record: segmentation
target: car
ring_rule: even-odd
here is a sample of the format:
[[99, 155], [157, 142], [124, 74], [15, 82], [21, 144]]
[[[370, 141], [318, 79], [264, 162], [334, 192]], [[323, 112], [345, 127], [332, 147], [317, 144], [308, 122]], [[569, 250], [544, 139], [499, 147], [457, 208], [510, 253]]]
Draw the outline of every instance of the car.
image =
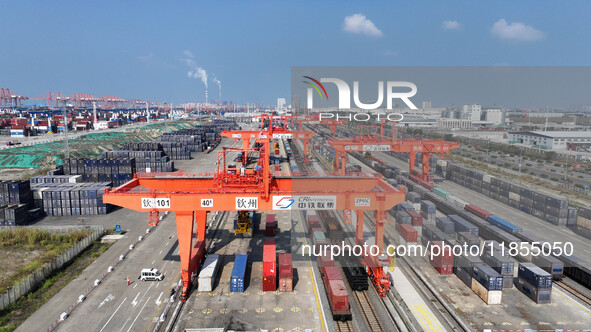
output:
[[146, 268], [141, 270], [140, 279], [142, 281], [162, 281], [164, 277], [161, 272], [157, 269], [151, 268]]

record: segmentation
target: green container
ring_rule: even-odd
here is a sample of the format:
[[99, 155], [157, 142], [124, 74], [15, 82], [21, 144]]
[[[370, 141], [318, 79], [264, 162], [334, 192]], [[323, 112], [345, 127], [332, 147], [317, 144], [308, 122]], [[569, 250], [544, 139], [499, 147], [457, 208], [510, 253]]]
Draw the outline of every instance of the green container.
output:
[[445, 199], [447, 199], [450, 194], [446, 191], [440, 188], [434, 188], [432, 191], [432, 192], [441, 197]]

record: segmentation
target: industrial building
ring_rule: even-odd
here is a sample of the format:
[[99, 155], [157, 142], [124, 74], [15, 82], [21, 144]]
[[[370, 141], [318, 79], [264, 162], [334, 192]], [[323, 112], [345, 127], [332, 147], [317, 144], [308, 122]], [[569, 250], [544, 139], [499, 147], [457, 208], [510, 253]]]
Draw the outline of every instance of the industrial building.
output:
[[532, 132], [508, 132], [508, 139], [510, 143], [519, 143], [544, 149], [561, 150], [576, 150], [582, 148], [588, 148], [591, 144], [591, 132], [575, 131], [551, 131], [547, 132], [541, 131], [534, 131]]

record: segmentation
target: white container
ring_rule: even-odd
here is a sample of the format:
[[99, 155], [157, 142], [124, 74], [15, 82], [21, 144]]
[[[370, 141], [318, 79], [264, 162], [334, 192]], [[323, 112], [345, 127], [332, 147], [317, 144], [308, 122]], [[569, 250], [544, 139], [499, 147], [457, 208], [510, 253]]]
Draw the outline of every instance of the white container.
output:
[[495, 304], [502, 304], [502, 290], [488, 290], [483, 286], [475, 279], [473, 277], [471, 289], [486, 303], [490, 305]]
[[207, 255], [207, 257], [199, 274], [198, 279], [198, 292], [211, 292], [213, 289], [213, 285], [215, 281], [215, 276], [216, 276], [219, 264], [219, 255], [213, 254]]
[[43, 199], [42, 194], [43, 196], [43, 191], [50, 189], [48, 187], [44, 187], [33, 191], [33, 198], [36, 199], [40, 200]]
[[68, 180], [69, 180], [69, 183], [78, 183], [82, 182], [82, 175], [74, 175], [70, 176]]
[[515, 201], [520, 202], [520, 195], [516, 193], [510, 192], [509, 193], [509, 198]]
[[438, 159], [437, 161], [437, 165], [442, 166], [447, 166], [447, 161], [442, 159]]

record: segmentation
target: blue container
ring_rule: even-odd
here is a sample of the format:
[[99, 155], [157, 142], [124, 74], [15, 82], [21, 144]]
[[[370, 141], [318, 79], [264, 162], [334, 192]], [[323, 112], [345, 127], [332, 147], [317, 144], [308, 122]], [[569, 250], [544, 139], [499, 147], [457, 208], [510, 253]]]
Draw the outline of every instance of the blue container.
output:
[[441, 217], [437, 217], [436, 220], [436, 224], [437, 228], [447, 234], [453, 234], [455, 229], [455, 227], [454, 223], [447, 218]]
[[231, 283], [230, 288], [231, 292], [244, 292], [245, 288], [245, 277], [248, 258], [248, 255], [236, 255], [236, 256], [231, 276]]
[[523, 279], [533, 286], [540, 289], [552, 289], [552, 275], [539, 267], [532, 263], [520, 263], [518, 270], [518, 277]]
[[484, 287], [488, 290], [502, 290], [503, 286], [503, 277], [496, 271], [489, 266], [483, 263], [476, 263], [473, 267], [472, 276]]
[[475, 236], [479, 236], [479, 230], [477, 226], [475, 226], [461, 217], [456, 215], [449, 215], [448, 217], [455, 225], [455, 231], [458, 232], [468, 232], [474, 235]]
[[496, 216], [489, 216], [488, 221], [500, 228], [508, 232], [513, 233], [517, 233], [522, 231], [523, 230], [519, 227], [514, 225], [503, 219]]

